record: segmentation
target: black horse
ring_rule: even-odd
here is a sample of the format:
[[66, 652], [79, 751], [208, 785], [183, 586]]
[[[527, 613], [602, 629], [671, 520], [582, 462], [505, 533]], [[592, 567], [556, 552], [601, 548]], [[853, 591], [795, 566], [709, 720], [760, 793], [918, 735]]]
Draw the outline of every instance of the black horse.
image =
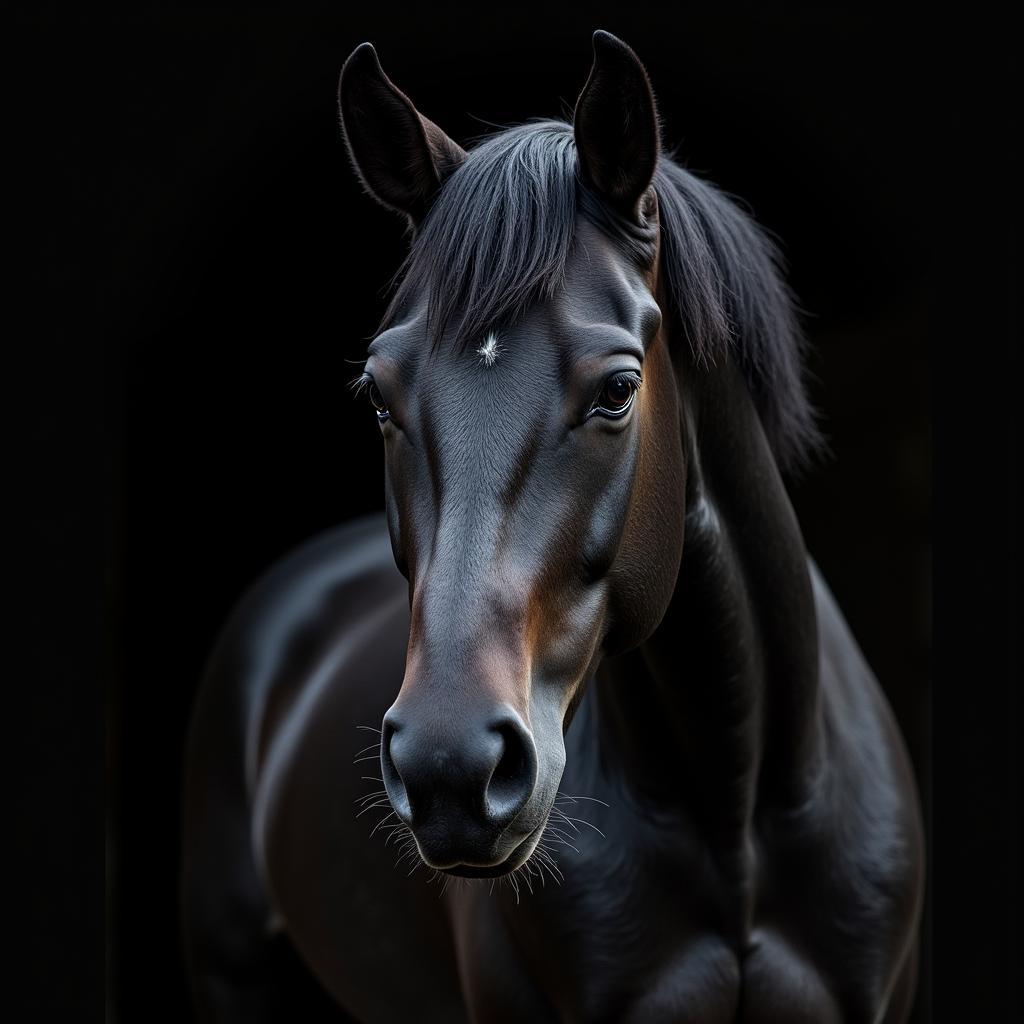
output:
[[912, 771], [892, 715], [827, 586], [809, 559], [781, 477], [811, 453], [818, 435], [801, 380], [800, 335], [772, 245], [735, 205], [661, 154], [656, 106], [646, 72], [627, 45], [599, 31], [592, 70], [570, 124], [542, 121], [499, 132], [467, 153], [422, 115], [382, 72], [372, 46], [359, 46], [341, 72], [340, 107], [349, 154], [369, 193], [410, 219], [412, 251], [359, 383], [380, 423], [386, 459], [386, 513], [322, 535], [272, 569], [244, 599], [220, 638], [201, 691], [187, 753], [183, 879], [184, 930], [193, 989], [203, 1020], [313, 1020], [311, 997], [339, 1020], [445, 1022], [903, 1022], [914, 996], [923, 869], [922, 828]]

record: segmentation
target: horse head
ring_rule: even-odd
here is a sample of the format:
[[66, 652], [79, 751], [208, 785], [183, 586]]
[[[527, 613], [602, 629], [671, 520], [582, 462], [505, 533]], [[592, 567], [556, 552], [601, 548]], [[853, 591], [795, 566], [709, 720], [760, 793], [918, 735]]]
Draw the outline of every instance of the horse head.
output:
[[659, 157], [659, 124], [648, 76], [632, 51], [612, 35], [597, 32], [592, 72], [577, 102], [573, 124], [537, 123], [510, 130], [467, 153], [418, 111], [384, 74], [369, 43], [356, 49], [342, 71], [339, 98], [343, 130], [354, 167], [371, 195], [408, 218], [414, 238], [401, 283], [359, 382], [372, 403], [385, 444], [387, 515], [395, 560], [409, 583], [411, 621], [404, 681], [382, 724], [381, 764], [386, 792], [396, 815], [409, 826], [425, 864], [455, 874], [481, 877], [513, 871], [531, 856], [552, 810], [565, 763], [564, 732], [602, 656], [634, 647], [656, 628], [673, 593], [682, 549], [682, 517], [677, 510], [686, 472], [678, 395], [658, 294], [659, 211], [653, 181]]

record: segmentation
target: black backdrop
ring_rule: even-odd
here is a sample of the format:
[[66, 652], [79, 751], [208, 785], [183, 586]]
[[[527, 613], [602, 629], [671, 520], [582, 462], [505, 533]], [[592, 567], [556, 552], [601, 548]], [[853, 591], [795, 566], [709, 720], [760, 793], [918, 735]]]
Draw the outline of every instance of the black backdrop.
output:
[[[363, 195], [347, 164], [337, 126], [334, 92], [343, 58], [363, 39], [374, 41], [386, 70], [427, 114], [463, 144], [495, 125], [567, 113], [589, 71], [591, 30], [601, 26], [626, 38], [646, 63], [659, 98], [666, 141], [687, 165], [743, 199], [782, 242], [812, 342], [813, 394], [823, 412], [831, 455], [790, 489], [805, 535], [897, 713], [931, 814], [931, 375], [944, 322], [935, 307], [948, 279], [935, 239], [956, 237], [956, 226], [936, 232], [936, 127], [946, 96], [935, 55], [955, 42], [933, 23], [857, 5], [589, 5], [585, 14], [564, 7], [464, 9], [389, 4], [349, 10], [339, 4], [163, 5], [119, 17], [52, 16], [37, 23], [51, 67], [75, 70], [70, 92], [46, 76], [37, 105], [77, 113], [58, 146], [63, 155], [55, 177], [68, 213], [44, 236], [52, 297], [82, 287], [100, 328], [84, 352], [67, 329], [40, 362], [67, 356], [66, 373], [102, 371], [106, 415], [100, 439], [108, 633], [100, 651], [102, 689], [61, 702], [53, 765], [81, 750], [80, 791], [106, 787], [106, 904], [71, 895], [100, 861], [83, 851], [28, 944], [67, 985], [48, 985], [31, 975], [28, 1006], [83, 1009], [73, 980], [106, 977], [109, 1020], [153, 1019], [156, 992], [160, 1018], [188, 1019], [177, 933], [176, 885], [181, 743], [197, 681], [216, 632], [244, 587], [274, 559], [317, 531], [382, 504], [381, 449], [371, 414], [346, 389], [383, 307], [383, 289], [403, 253], [402, 226]], [[56, 767], [42, 769], [40, 787], [60, 777], [64, 816], [87, 831], [85, 802]], [[975, 968], [973, 986], [996, 993], [1008, 954], [1006, 946]], [[88, 926], [98, 910], [108, 921], [101, 940], [61, 945], [59, 932]], [[102, 777], [78, 727], [98, 724], [105, 739]], [[73, 657], [44, 651], [42, 672], [58, 679], [74, 672]], [[76, 453], [77, 411], [65, 405], [60, 447]], [[918, 1019], [929, 1020], [930, 958], [925, 955]], [[51, 838], [50, 828], [30, 816], [25, 845]], [[92, 233], [67, 251], [55, 240], [87, 225]], [[45, 447], [57, 429], [47, 418], [34, 436]], [[57, 551], [70, 522], [54, 513]], [[98, 620], [78, 618], [79, 632], [99, 630]], [[998, 449], [996, 480], [1010, 454]]]

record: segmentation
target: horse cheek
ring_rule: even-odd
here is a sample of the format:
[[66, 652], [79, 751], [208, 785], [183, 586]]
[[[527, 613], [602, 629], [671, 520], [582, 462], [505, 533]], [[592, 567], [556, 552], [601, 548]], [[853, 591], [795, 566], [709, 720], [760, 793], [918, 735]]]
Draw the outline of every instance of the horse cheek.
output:
[[645, 364], [644, 402], [640, 408], [637, 467], [620, 551], [611, 573], [610, 607], [613, 625], [606, 642], [607, 654], [621, 653], [645, 641], [660, 624], [675, 591], [682, 556], [686, 468], [679, 426], [679, 405], [672, 368], [662, 334], [652, 345]]

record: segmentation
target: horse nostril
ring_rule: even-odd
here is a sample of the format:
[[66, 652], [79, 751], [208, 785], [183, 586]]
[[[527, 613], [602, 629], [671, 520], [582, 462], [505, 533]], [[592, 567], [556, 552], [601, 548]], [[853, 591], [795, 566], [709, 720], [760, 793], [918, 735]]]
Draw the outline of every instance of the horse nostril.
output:
[[469, 722], [457, 733], [447, 735], [434, 724], [403, 720], [392, 710], [384, 718], [381, 737], [381, 774], [390, 804], [400, 821], [416, 830], [419, 839], [479, 830], [503, 829], [520, 813], [532, 794], [537, 780], [537, 757], [532, 736], [515, 713], [506, 708], [490, 721], [477, 719], [472, 727]]
[[382, 778], [390, 802], [397, 816], [406, 824], [410, 824], [412, 819], [412, 811], [406, 787], [392, 748], [400, 727], [390, 717], [385, 717], [382, 730], [381, 753]]
[[529, 733], [517, 718], [508, 718], [490, 727], [501, 736], [502, 751], [486, 786], [485, 803], [488, 817], [497, 823], [506, 823], [512, 820], [524, 807], [533, 791], [537, 775], [537, 759], [534, 744]]

